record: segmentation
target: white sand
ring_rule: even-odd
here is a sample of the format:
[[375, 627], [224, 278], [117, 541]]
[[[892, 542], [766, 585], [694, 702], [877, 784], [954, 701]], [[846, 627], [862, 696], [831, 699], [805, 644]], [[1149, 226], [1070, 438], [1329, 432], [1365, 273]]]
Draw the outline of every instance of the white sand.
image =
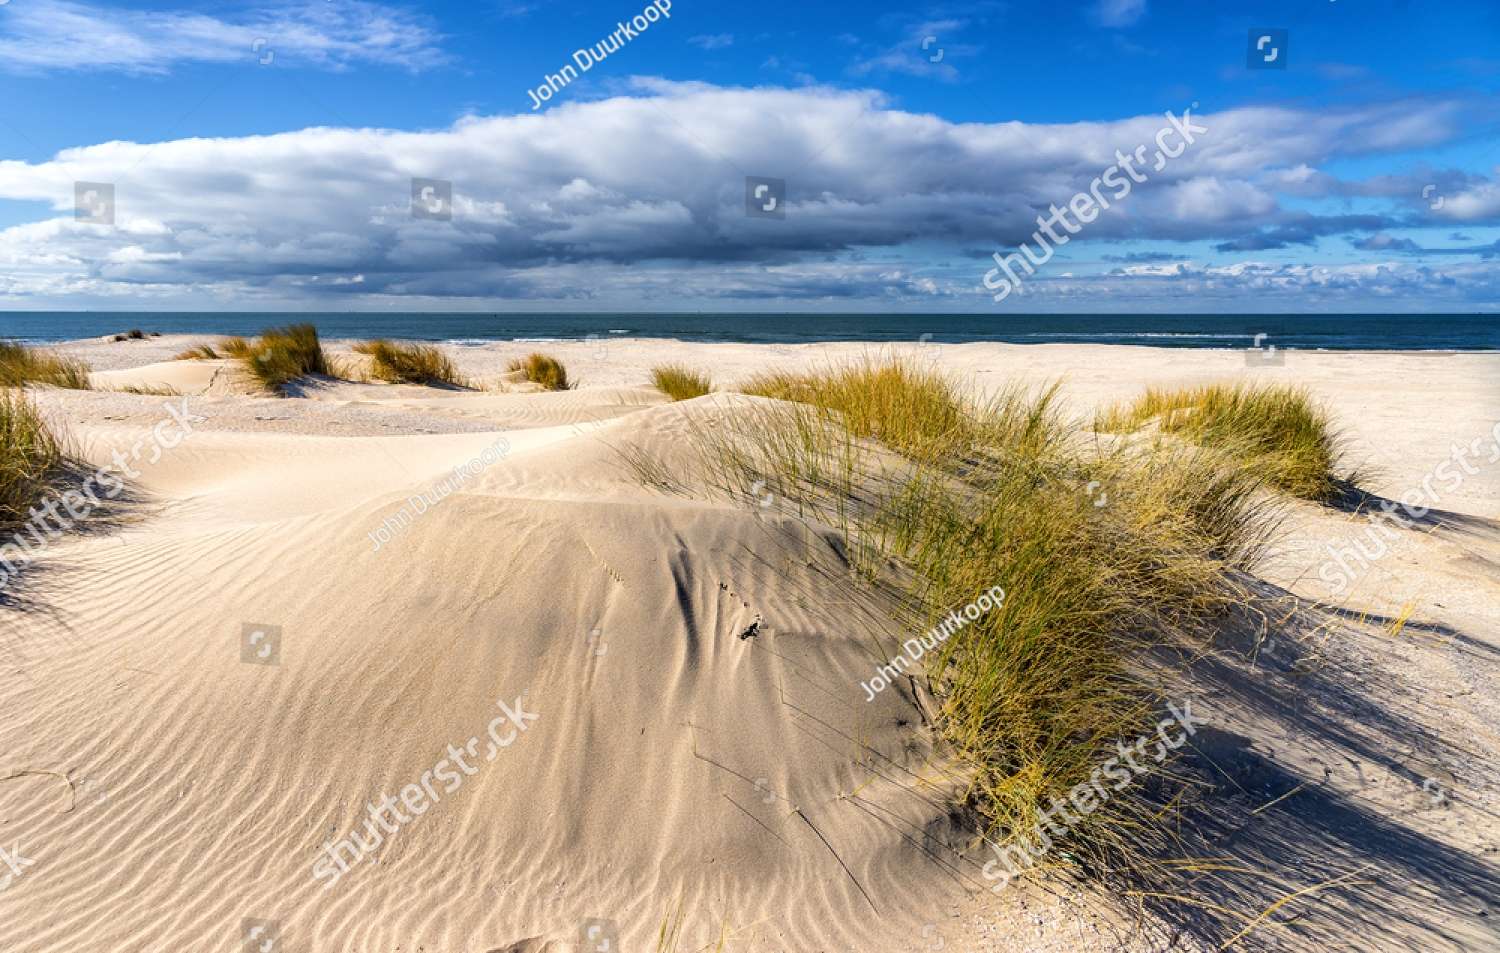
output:
[[[195, 433], [138, 471], [143, 499], [119, 514], [120, 525], [57, 540], [0, 609], [0, 844], [35, 861], [0, 894], [0, 951], [234, 950], [245, 917], [279, 921], [287, 951], [463, 951], [575, 948], [588, 917], [615, 921], [624, 951], [653, 950], [661, 921], [680, 907], [688, 924], [681, 950], [710, 949], [723, 927], [731, 951], [1166, 950], [1178, 922], [1113, 916], [1091, 891], [1046, 883], [991, 896], [944, 797], [943, 760], [913, 703], [893, 690], [865, 704], [877, 631], [896, 636], [872, 598], [853, 601], [828, 543], [769, 513], [653, 493], [622, 467], [612, 447], [632, 443], [680, 471], [690, 422], [718, 412], [713, 399], [672, 406], [645, 385], [650, 365], [672, 359], [709, 369], [724, 388], [756, 372], [880, 351], [860, 344], [782, 348], [638, 341], [550, 346], [583, 385], [562, 395], [330, 383], [294, 400], [253, 395], [226, 363], [164, 361], [197, 339], [75, 344], [103, 387], [169, 387], [189, 396]], [[1314, 678], [1230, 663], [1201, 677], [1219, 753], [1273, 760], [1292, 777], [1317, 781], [1320, 809], [1268, 815], [1222, 850], [1245, 863], [1277, 857], [1286, 893], [1373, 862], [1378, 879], [1424, 851], [1434, 884], [1397, 884], [1392, 897], [1348, 889], [1327, 898], [1360, 949], [1492, 949], [1493, 927], [1467, 897], [1488, 887], [1495, 860], [1496, 653], [1500, 651], [1500, 462], [1467, 477], [1439, 506], [1470, 521], [1404, 534], [1401, 546], [1336, 601], [1358, 610], [1413, 618], [1400, 638], [1380, 634], [1382, 622], [1334, 622]], [[901, 346], [990, 387], [1059, 379], [1078, 413], [1148, 386], [1233, 378], [1301, 382], [1330, 404], [1373, 474], [1365, 488], [1399, 496], [1460, 444], [1489, 435], [1500, 420], [1500, 355], [1290, 354], [1283, 368], [1246, 368], [1243, 353], [1088, 346]], [[449, 748], [479, 737], [476, 772], [407, 824], [330, 887], [312, 873], [326, 843], [365, 829], [366, 803], [423, 780]], [[37, 396], [96, 466], [149, 435], [169, 397], [50, 390]], [[1331, 599], [1316, 573], [1328, 543], [1364, 531], [1365, 518], [1299, 503], [1265, 579], [1311, 601]], [[506, 453], [375, 550], [370, 535], [452, 471], [499, 445]], [[523, 345], [451, 349], [464, 374], [495, 382]], [[486, 763], [487, 727], [515, 699], [540, 717]], [[278, 666], [241, 662], [243, 624], [281, 627]], [[1405, 719], [1385, 737], [1334, 689], [1354, 685], [1363, 702]], [[1359, 758], [1400, 778], [1378, 791], [1354, 777]], [[1436, 810], [1410, 790], [1435, 777], [1451, 797]], [[1303, 936], [1274, 927], [1251, 940], [1307, 950]], [[1278, 854], [1265, 846], [1292, 827], [1307, 842]], [[1297, 719], [1323, 711], [1318, 733]]]

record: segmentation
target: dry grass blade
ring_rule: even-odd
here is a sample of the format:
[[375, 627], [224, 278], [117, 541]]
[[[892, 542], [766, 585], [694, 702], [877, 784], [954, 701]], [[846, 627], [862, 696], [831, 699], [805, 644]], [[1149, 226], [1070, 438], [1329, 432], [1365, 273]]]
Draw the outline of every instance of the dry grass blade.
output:
[[1296, 900], [1331, 888], [1348, 885], [1353, 886], [1364, 885], [1368, 882], [1356, 881], [1352, 879], [1362, 873], [1364, 868], [1356, 871], [1291, 892], [1279, 898], [1254, 917], [1250, 921], [1242, 930], [1219, 947], [1220, 951], [1230, 949], [1253, 932], [1280, 908]]

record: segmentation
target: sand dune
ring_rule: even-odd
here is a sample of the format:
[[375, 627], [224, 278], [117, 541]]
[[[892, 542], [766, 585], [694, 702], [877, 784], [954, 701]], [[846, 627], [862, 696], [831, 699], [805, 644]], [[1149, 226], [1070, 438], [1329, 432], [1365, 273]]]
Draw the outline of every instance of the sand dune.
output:
[[[1157, 919], [1135, 926], [1095, 908], [1086, 889], [1051, 898], [1043, 887], [992, 896], [978, 870], [986, 858], [948, 799], [947, 765], [907, 687], [866, 700], [860, 685], [897, 631], [880, 599], [852, 585], [830, 539], [778, 512], [652, 492], [622, 466], [616, 447], [636, 446], [673, 471], [689, 466], [688, 431], [741, 411], [745, 399], [707, 398], [674, 406], [640, 384], [647, 367], [565, 394], [483, 393], [343, 383], [276, 406], [323, 433], [242, 432], [272, 401], [233, 389], [220, 362], [178, 362], [96, 372], [97, 387], [171, 386], [203, 417], [190, 437], [139, 472], [139, 498], [113, 514], [113, 525], [58, 541], [8, 595], [0, 655], [0, 840], [35, 862], [0, 893], [0, 950], [190, 951], [232, 948], [247, 917], [275, 922], [285, 949], [340, 951], [582, 950], [590, 927], [625, 951], [652, 950], [664, 919], [683, 913], [686, 949], [713, 949], [722, 931], [731, 950], [1110, 949], [1195, 948], [1193, 931]], [[1449, 674], [1434, 668], [1449, 650], [1410, 639], [1387, 659], [1369, 652], [1371, 682], [1408, 678], [1400, 693], [1466, 679], [1472, 698], [1409, 715], [1431, 733], [1463, 724], [1477, 761], [1445, 776], [1468, 810], [1422, 835], [1475, 866], [1468, 883], [1480, 890], [1494, 861], [1493, 770], [1497, 618], [1493, 600], [1500, 544], [1489, 529], [1413, 536], [1403, 581], [1418, 580], [1419, 620], [1482, 646]], [[1436, 407], [1414, 382], [1377, 408], [1339, 404], [1366, 446], [1386, 445], [1399, 424], [1424, 449], [1495, 424], [1482, 381], [1495, 359], [1451, 359], [1469, 377], [1465, 399]], [[44, 405], [67, 422], [92, 465], [151, 433], [165, 397], [44, 394]], [[1378, 949], [1415, 937], [1432, 949], [1495, 949], [1481, 917], [1441, 925], [1392, 925], [1360, 934]], [[1303, 592], [1320, 537], [1351, 518], [1307, 510], [1278, 558], [1278, 583]], [[1310, 768], [1312, 741], [1279, 731], [1275, 717], [1246, 708], [1233, 724], [1253, 747], [1274, 738], [1286, 764]], [[1486, 472], [1450, 503], [1456, 512], [1496, 516], [1496, 473]], [[1108, 376], [1135, 382], [1160, 374], [1148, 351], [1119, 349]], [[1311, 376], [1332, 389], [1346, 357], [1329, 355]], [[930, 352], [965, 368], [983, 356], [969, 346]], [[338, 845], [352, 833], [381, 844], [359, 860]], [[1399, 489], [1419, 461], [1395, 461], [1385, 485]], [[1219, 685], [1223, 726], [1234, 689]], [[386, 794], [406, 802], [370, 815]], [[1022, 359], [995, 348], [993, 366]], [[384, 436], [368, 420], [400, 422]], [[1058, 366], [1055, 349], [1033, 374]], [[268, 635], [245, 648], [246, 628]]]
[[192, 395], [239, 393], [253, 393], [253, 388], [230, 360], [214, 361], [171, 361], [112, 371], [98, 371], [91, 375], [91, 384], [95, 389], [125, 391], [132, 389], [151, 391], [163, 390]]
[[[23, 841], [38, 857], [24, 900], [50, 912], [46, 930], [24, 917], [0, 925], [4, 949], [46, 949], [87, 936], [91, 948], [124, 948], [144, 934], [170, 949], [207, 949], [223, 932], [227, 909], [279, 920], [316, 949], [475, 948], [538, 934], [570, 934], [579, 910], [616, 920], [637, 946], [658, 927], [669, 899], [742, 925], [796, 909], [790, 935], [817, 935], [826, 916], [853, 926], [872, 920], [871, 898], [906, 903], [903, 851], [889, 824], [920, 830], [942, 819], [941, 799], [915, 782], [927, 750], [910, 729], [913, 711], [894, 693], [867, 707], [858, 686], [872, 658], [869, 636], [818, 605], [835, 602], [839, 586], [804, 565], [761, 565], [767, 535], [756, 514], [653, 500], [596, 447], [569, 448], [598, 438], [567, 425], [511, 433], [506, 458], [424, 512], [376, 553], [369, 535], [460, 466], [496, 444], [496, 434], [360, 440], [196, 434], [143, 475], [142, 488], [172, 503], [149, 517], [149, 528], [57, 547], [58, 576], [44, 568], [28, 597], [59, 593], [55, 612], [17, 616], [25, 677], [6, 701], [30, 715], [8, 747], [7, 772], [47, 771], [6, 782], [6, 816], [26, 816]], [[485, 735], [498, 703], [518, 700], [540, 720], [473, 778], [331, 887], [312, 876], [325, 841], [362, 827], [366, 802], [420, 781], [450, 744]], [[283, 631], [277, 667], [241, 663], [241, 623], [273, 623]], [[888, 755], [893, 779], [862, 792], [870, 808], [835, 810], [838, 798], [869, 777], [858, 765], [871, 749]], [[88, 808], [73, 805], [79, 779], [96, 778], [109, 799]], [[739, 638], [756, 618], [775, 620], [765, 637]], [[830, 559], [826, 543], [810, 539], [814, 559]]]

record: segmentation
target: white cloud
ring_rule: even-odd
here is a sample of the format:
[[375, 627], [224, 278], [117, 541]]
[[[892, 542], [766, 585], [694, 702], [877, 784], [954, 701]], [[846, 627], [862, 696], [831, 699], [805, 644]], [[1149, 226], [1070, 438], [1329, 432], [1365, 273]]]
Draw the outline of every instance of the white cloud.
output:
[[733, 45], [735, 38], [732, 34], [723, 33], [710, 35], [701, 35], [690, 37], [687, 42], [706, 51], [711, 51], [726, 48]]
[[1500, 296], [1500, 270], [1493, 263], [1475, 262], [1438, 268], [1393, 261], [1334, 265], [1306, 265], [1245, 261], [1223, 266], [1206, 266], [1185, 262], [1169, 266], [1149, 265], [1123, 267], [1107, 274], [1073, 282], [1066, 290], [1028, 279], [1026, 290], [1031, 293], [1109, 296], [1119, 303], [1156, 299], [1198, 303], [1222, 303], [1226, 310], [1266, 312], [1289, 309], [1323, 309], [1347, 304], [1418, 311], [1447, 303], [1494, 303]]
[[366, 0], [345, 0], [278, 5], [248, 12], [234, 20], [186, 10], [135, 10], [101, 6], [75, 0], [30, 0], [0, 6], [0, 69], [17, 73], [110, 70], [141, 74], [166, 73], [182, 63], [252, 61], [269, 57], [269, 62], [337, 69], [356, 63], [385, 64], [413, 70], [439, 65], [446, 59], [438, 48], [439, 38], [422, 17]]
[[1145, 15], [1147, 8], [1146, 0], [1100, 0], [1096, 8], [1095, 13], [1101, 24], [1107, 27], [1125, 27], [1133, 25]]
[[893, 73], [921, 77], [932, 77], [951, 82], [959, 78], [958, 70], [950, 63], [932, 59], [940, 50], [946, 56], [946, 50], [936, 46], [931, 47], [931, 53], [909, 44], [883, 51], [857, 61], [850, 69], [851, 74], [858, 76]]
[[[878, 93], [826, 89], [729, 88], [641, 79], [632, 95], [568, 104], [537, 114], [469, 118], [438, 131], [315, 128], [272, 135], [144, 143], [116, 142], [70, 149], [45, 162], [0, 161], [0, 198], [52, 203], [51, 217], [0, 230], [0, 293], [36, 300], [225, 300], [252, 307], [269, 300], [421, 303], [460, 299], [678, 303], [683, 300], [944, 298], [975, 307], [979, 264], [972, 250], [1012, 248], [1030, 236], [1047, 205], [1065, 202], [1115, 161], [1114, 151], [1152, 142], [1165, 120], [1153, 115], [1068, 124], [957, 123], [891, 108]], [[1369, 131], [1399, 124], [1409, 131], [1403, 150], [1453, 139], [1453, 109], [1396, 101], [1358, 108], [1303, 110], [1251, 108], [1193, 117], [1210, 132], [1080, 235], [1078, 245], [1124, 239], [1239, 242], [1242, 248], [1274, 248], [1333, 234], [1369, 234], [1390, 225], [1386, 215], [1321, 216], [1280, 206], [1282, 182], [1308, 189], [1332, 160], [1364, 153]], [[117, 226], [90, 225], [72, 219], [73, 181], [114, 183]], [[455, 216], [451, 222], [413, 219], [409, 207], [412, 177], [452, 180]], [[746, 217], [745, 174], [786, 179], [789, 193], [785, 220]], [[1197, 288], [1270, 279], [1248, 270], [1240, 274], [1194, 273]], [[1341, 281], [1387, 286], [1414, 273], [1345, 274]], [[1088, 277], [1056, 285], [1038, 276], [1038, 288], [1091, 287]], [[1100, 287], [1117, 294], [1113, 283], [1144, 277], [1123, 272]], [[1479, 275], [1446, 262], [1443, 275]], [[1318, 287], [1316, 277], [1294, 274], [1292, 283]]]
[[1442, 205], [1435, 213], [1449, 219], [1464, 222], [1495, 218], [1500, 215], [1500, 184], [1493, 182], [1479, 182], [1454, 195], [1444, 197], [1441, 192], [1434, 193], [1434, 198], [1442, 197]]
[[854, 62], [848, 71], [857, 76], [894, 73], [939, 79], [953, 83], [959, 78], [959, 73], [952, 60], [976, 56], [981, 51], [977, 45], [958, 42], [970, 25], [970, 20], [950, 19], [924, 21], [907, 27], [907, 39], [892, 47], [865, 55]]

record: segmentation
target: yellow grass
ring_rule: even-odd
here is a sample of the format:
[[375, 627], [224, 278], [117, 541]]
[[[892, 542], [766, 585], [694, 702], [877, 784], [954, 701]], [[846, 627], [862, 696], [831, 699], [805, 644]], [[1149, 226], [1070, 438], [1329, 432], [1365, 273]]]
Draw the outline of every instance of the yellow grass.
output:
[[[966, 799], [987, 822], [987, 834], [1002, 842], [1031, 829], [1039, 808], [1085, 781], [1121, 739], [1129, 742], [1148, 727], [1161, 703], [1135, 663], [1152, 647], [1193, 637], [1248, 596], [1234, 574], [1258, 561], [1275, 521], [1253, 475], [1210, 452], [1164, 439], [1103, 446], [1058, 412], [1054, 390], [1007, 392], [980, 402], [940, 372], [908, 363], [870, 359], [810, 373], [762, 375], [745, 389], [786, 402], [751, 408], [697, 434], [706, 483], [749, 501], [769, 493], [801, 515], [839, 531], [851, 566], [871, 581], [898, 585], [913, 613], [906, 623], [915, 635], [998, 584], [1008, 594], [1002, 606], [965, 627], [924, 657], [926, 679], [939, 704], [938, 730], [966, 766]], [[1085, 858], [1116, 867], [1143, 859], [1167, 836], [1168, 825], [1125, 792], [1079, 822], [1050, 863]]]
[[0, 388], [0, 527], [7, 528], [23, 523], [29, 518], [28, 510], [40, 501], [51, 477], [63, 462], [63, 452], [59, 441], [22, 389]]
[[228, 356], [235, 358], [242, 358], [252, 353], [254, 347], [250, 341], [242, 337], [235, 336], [224, 339], [219, 346]]
[[311, 375], [332, 375], [332, 366], [321, 345], [316, 328], [310, 324], [300, 324], [281, 328], [269, 329], [253, 342], [238, 338], [227, 339], [221, 346], [227, 354], [240, 360], [244, 367], [269, 390], [275, 391], [291, 381]]
[[541, 385], [545, 390], [556, 391], [568, 390], [570, 386], [566, 369], [562, 363], [552, 356], [541, 353], [532, 353], [525, 358], [513, 360], [508, 366], [509, 371], [522, 371], [527, 381]]
[[354, 344], [354, 351], [372, 357], [372, 374], [377, 379], [389, 382], [428, 384], [443, 383], [459, 386], [469, 386], [466, 380], [460, 376], [451, 360], [439, 349], [430, 345], [403, 343], [380, 339]]
[[1263, 476], [1267, 483], [1292, 495], [1310, 500], [1328, 501], [1339, 492], [1340, 441], [1329, 416], [1303, 388], [1284, 385], [1217, 384], [1173, 390], [1151, 388], [1136, 400], [1101, 413], [1096, 425], [1103, 432], [1131, 432], [1153, 422], [1159, 430], [1227, 454]]
[[90, 390], [88, 366], [81, 361], [12, 342], [0, 341], [0, 386], [13, 387], [31, 384], [45, 384], [68, 389]]
[[709, 376], [682, 365], [670, 364], [655, 367], [652, 371], [652, 379], [655, 387], [675, 401], [685, 400], [703, 396], [713, 391], [713, 385]]

